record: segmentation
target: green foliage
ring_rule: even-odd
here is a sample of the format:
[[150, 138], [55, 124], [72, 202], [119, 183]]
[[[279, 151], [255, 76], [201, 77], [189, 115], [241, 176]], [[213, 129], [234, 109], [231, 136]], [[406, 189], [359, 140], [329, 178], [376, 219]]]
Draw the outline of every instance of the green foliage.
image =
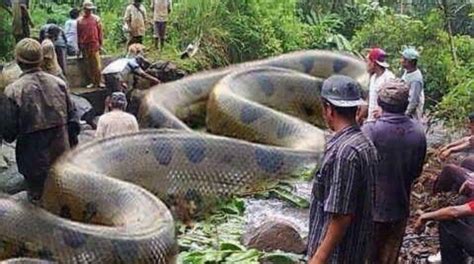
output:
[[253, 263], [257, 264], [264, 260], [268, 263], [285, 263], [292, 264], [301, 262], [302, 256], [278, 251], [265, 253], [254, 249], [248, 249], [240, 243], [240, 239], [244, 231], [245, 221], [243, 214], [245, 209], [243, 200], [239, 199], [232, 199], [222, 203], [214, 212], [214, 213], [203, 221], [195, 223], [192, 228], [188, 228], [183, 225], [179, 226], [178, 238], [178, 242], [182, 252], [179, 254], [177, 262], [181, 264], [229, 263], [234, 263], [249, 264]]
[[[425, 91], [428, 100], [427, 102], [428, 106], [432, 106], [441, 101], [443, 96], [457, 89], [464, 90], [456, 87], [464, 87], [466, 80], [474, 75], [472, 64], [474, 48], [472, 38], [465, 36], [454, 37], [454, 45], [457, 50], [458, 64], [454, 59], [450, 44], [449, 34], [443, 30], [445, 22], [438, 11], [432, 11], [421, 20], [406, 16], [400, 15], [388, 15], [375, 19], [373, 23], [365, 25], [361, 30], [357, 31], [353, 39], [352, 43], [356, 49], [361, 50], [376, 46], [381, 47], [389, 52], [392, 68], [400, 67], [399, 61], [399, 53], [403, 45], [412, 45], [417, 47], [422, 51], [419, 65], [424, 74], [425, 80]], [[445, 102], [443, 109], [448, 109], [449, 102]], [[461, 113], [457, 112], [449, 116], [458, 115], [458, 120]], [[468, 98], [464, 98], [463, 101], [467, 102]], [[459, 91], [454, 94], [462, 93]]]
[[10, 14], [4, 9], [0, 7], [0, 38], [2, 39], [0, 42], [0, 62], [5, 61], [11, 58], [12, 58], [13, 54], [14, 40], [12, 34], [12, 30], [11, 23], [12, 23]]

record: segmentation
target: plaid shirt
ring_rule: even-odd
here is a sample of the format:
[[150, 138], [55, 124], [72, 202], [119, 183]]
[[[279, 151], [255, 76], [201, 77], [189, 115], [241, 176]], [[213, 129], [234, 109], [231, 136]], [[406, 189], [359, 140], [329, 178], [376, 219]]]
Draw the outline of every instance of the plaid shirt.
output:
[[352, 215], [353, 219], [342, 241], [333, 251], [328, 263], [363, 263], [368, 256], [373, 226], [372, 221], [371, 208], [374, 197], [374, 178], [376, 174], [378, 158], [376, 150], [374, 146], [358, 127], [350, 126], [337, 133], [328, 143], [321, 168], [316, 174], [312, 191], [312, 199], [310, 211], [310, 230], [308, 240], [308, 257], [311, 258], [321, 244], [327, 231], [332, 214]]

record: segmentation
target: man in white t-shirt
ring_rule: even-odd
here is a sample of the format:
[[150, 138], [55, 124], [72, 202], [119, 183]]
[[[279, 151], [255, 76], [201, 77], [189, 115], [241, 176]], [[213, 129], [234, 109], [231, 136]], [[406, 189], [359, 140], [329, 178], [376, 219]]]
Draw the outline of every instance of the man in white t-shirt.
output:
[[369, 96], [368, 117], [367, 121], [373, 121], [381, 115], [381, 110], [378, 105], [377, 101], [378, 97], [378, 92], [382, 84], [391, 79], [395, 78], [395, 75], [388, 69], [389, 65], [386, 61], [387, 56], [384, 50], [377, 48], [372, 48], [367, 56], [368, 70], [369, 74], [371, 75], [369, 85]]
[[134, 116], [130, 114], [125, 112], [127, 104], [127, 100], [125, 94], [121, 92], [114, 92], [111, 96], [110, 105], [111, 111], [101, 116], [98, 121], [97, 128], [95, 136], [98, 139], [110, 137], [119, 135], [124, 134], [138, 132], [139, 130], [139, 126], [137, 120]]

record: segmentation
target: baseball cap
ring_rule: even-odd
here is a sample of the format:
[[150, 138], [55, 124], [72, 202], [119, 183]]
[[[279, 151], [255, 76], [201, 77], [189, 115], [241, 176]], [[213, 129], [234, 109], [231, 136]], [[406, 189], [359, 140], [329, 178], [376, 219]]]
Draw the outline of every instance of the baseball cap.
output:
[[394, 105], [403, 105], [408, 103], [409, 93], [409, 88], [403, 80], [399, 79], [390, 79], [382, 84], [378, 92], [378, 99], [383, 102], [387, 104]]
[[419, 58], [419, 53], [414, 47], [410, 46], [405, 48], [404, 49], [401, 53], [404, 58], [410, 60], [414, 60]]
[[361, 88], [359, 84], [353, 79], [349, 77], [341, 75], [334, 75], [325, 80], [323, 83], [321, 91], [321, 97], [325, 99], [335, 106], [340, 107], [354, 107], [367, 104], [362, 98], [361, 95]]
[[95, 9], [97, 8], [93, 5], [92, 1], [88, 0], [85, 0], [83, 3], [82, 7], [84, 8], [82, 9]]
[[376, 63], [382, 67], [387, 68], [389, 67], [389, 65], [386, 61], [387, 54], [386, 53], [383, 49], [378, 48], [374, 48], [372, 49], [371, 49], [367, 57], [369, 61], [375, 62]]
[[113, 92], [111, 96], [111, 102], [115, 104], [123, 104], [123, 105], [127, 104], [127, 102], [126, 95], [122, 92]]

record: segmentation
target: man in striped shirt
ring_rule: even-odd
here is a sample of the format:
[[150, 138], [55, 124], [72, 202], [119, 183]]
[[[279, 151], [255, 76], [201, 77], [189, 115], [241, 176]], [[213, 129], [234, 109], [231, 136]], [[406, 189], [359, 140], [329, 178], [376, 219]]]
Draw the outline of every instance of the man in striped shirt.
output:
[[328, 125], [336, 134], [327, 144], [321, 168], [315, 175], [310, 212], [310, 231], [308, 239], [308, 260], [310, 264], [323, 263], [364, 263], [370, 255], [370, 244], [373, 228], [371, 211], [374, 189], [374, 176], [376, 175], [378, 159], [375, 147], [356, 124], [356, 117], [357, 107], [363, 104], [360, 87], [354, 80], [348, 77], [335, 75], [324, 81], [321, 93], [324, 117]]

